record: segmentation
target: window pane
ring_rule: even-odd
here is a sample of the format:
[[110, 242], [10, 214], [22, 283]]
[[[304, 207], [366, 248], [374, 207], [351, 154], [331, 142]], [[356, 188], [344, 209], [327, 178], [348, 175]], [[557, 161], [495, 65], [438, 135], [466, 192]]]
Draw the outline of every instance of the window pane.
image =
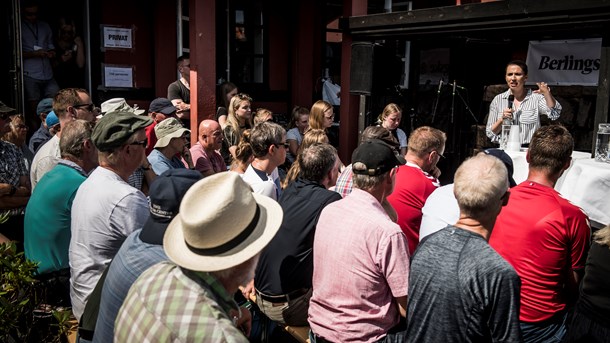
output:
[[254, 54], [263, 54], [263, 29], [255, 29], [255, 33], [254, 50]]
[[253, 82], [258, 83], [262, 83], [263, 81], [263, 71], [264, 59], [259, 57], [255, 58], [254, 59], [254, 69]]

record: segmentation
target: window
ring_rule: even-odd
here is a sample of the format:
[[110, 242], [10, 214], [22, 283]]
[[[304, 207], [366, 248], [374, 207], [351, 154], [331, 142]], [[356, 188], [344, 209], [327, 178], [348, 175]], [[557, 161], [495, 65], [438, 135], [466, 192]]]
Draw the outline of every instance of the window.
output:
[[261, 84], [266, 83], [267, 73], [267, 60], [266, 56], [267, 48], [267, 33], [265, 27], [265, 22], [262, 1], [235, 0], [231, 1], [229, 23], [228, 27], [230, 40], [229, 38], [230, 67], [228, 71], [230, 80], [238, 85], [253, 84]]

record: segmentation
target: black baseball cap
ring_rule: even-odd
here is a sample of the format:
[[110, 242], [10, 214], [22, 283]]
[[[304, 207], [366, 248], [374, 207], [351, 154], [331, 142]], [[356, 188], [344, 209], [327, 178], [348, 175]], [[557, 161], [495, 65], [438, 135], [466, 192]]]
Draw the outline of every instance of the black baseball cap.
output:
[[352, 156], [352, 172], [355, 174], [373, 176], [381, 175], [389, 171], [393, 168], [400, 165], [403, 165], [407, 162], [400, 156], [398, 152], [389, 145], [378, 139], [374, 139], [363, 143], [355, 150]]

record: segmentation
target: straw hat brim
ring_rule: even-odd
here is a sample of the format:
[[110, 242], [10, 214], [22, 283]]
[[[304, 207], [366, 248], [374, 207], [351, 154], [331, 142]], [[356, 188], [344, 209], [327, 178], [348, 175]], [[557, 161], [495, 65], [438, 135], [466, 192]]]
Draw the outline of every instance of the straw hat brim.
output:
[[[164, 250], [171, 261], [180, 266], [190, 270], [206, 272], [210, 272], [228, 269], [245, 262], [260, 252], [273, 238], [279, 229], [283, 219], [283, 212], [279, 204], [269, 197], [252, 193], [253, 196], [260, 210], [260, 215], [258, 223], [250, 235], [246, 237], [238, 244], [234, 247], [223, 253], [215, 255], [203, 255], [193, 252], [187, 245], [185, 241], [180, 215], [174, 218], [168, 227], [163, 240]], [[227, 215], [236, 215], [232, 214], [227, 213]]]

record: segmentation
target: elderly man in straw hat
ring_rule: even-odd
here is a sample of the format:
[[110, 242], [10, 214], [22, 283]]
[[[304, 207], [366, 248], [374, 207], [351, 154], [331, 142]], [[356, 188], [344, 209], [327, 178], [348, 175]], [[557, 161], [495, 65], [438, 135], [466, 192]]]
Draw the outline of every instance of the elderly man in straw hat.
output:
[[199, 181], [187, 191], [180, 206], [179, 214], [169, 224], [163, 240], [164, 249], [171, 262], [162, 262], [152, 267], [142, 274], [131, 288], [118, 314], [114, 334], [114, 342], [174, 341], [189, 342], [249, 342], [242, 332], [248, 333], [249, 327], [237, 328], [241, 311], [233, 300], [233, 294], [253, 277], [260, 252], [276, 234], [282, 222], [283, 214], [281, 207], [272, 199], [252, 192], [236, 173], [218, 173]]
[[144, 225], [149, 215], [147, 200], [143, 193], [128, 184], [127, 179], [143, 162], [146, 157], [145, 152], [147, 141], [144, 129], [152, 123], [152, 119], [142, 116], [136, 116], [129, 112], [116, 112], [109, 116], [104, 116], [96, 125], [92, 134], [92, 140], [99, 152], [99, 167], [94, 170], [86, 181], [81, 184], [74, 198], [71, 215], [71, 230], [72, 236], [69, 249], [69, 260], [71, 271], [70, 292], [74, 315], [79, 321], [90, 295], [104, 270], [116, 253], [127, 236]]

